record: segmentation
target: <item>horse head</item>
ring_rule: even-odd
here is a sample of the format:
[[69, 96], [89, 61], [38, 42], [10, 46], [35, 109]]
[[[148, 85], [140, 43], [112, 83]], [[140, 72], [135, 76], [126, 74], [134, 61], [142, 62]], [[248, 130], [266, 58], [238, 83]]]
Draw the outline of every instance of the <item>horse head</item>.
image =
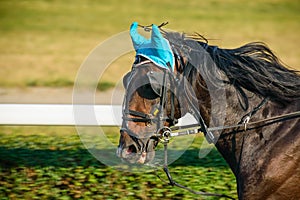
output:
[[[126, 90], [126, 94], [123, 103], [123, 121], [117, 154], [122, 159], [131, 163], [145, 163], [149, 162], [154, 158], [155, 154], [154, 150], [159, 141], [163, 131], [176, 124], [178, 118], [191, 111], [195, 113], [199, 112], [198, 106], [198, 98], [194, 92], [194, 88], [186, 78], [190, 74], [184, 74], [182, 70], [184, 65], [186, 70], [190, 72], [194, 66], [192, 64], [187, 65], [189, 59], [182, 55], [176, 59], [174, 55], [179, 56], [180, 48], [171, 47], [170, 43], [161, 34], [157, 26], [152, 25], [152, 34], [150, 39], [147, 39], [137, 33], [137, 23], [133, 23], [130, 30], [133, 45], [136, 51], [136, 59], [130, 72], [124, 76], [123, 83]], [[196, 119], [202, 118], [200, 123], [202, 127], [206, 127], [200, 113], [197, 114]], [[188, 78], [198, 80], [197, 84], [204, 79], [194, 76]], [[210, 101], [209, 96], [205, 100]], [[197, 88], [200, 91], [204, 88]], [[203, 91], [202, 95], [207, 93]], [[176, 50], [177, 54], [172, 51]]]
[[123, 82], [126, 92], [123, 104], [123, 123], [120, 132], [121, 133], [117, 155], [123, 159], [131, 163], [139, 163], [143, 164], [149, 162], [154, 158], [155, 154], [154, 150], [160, 140], [157, 136], [162, 128], [172, 126], [181, 115], [179, 110], [178, 101], [174, 94], [176, 93], [170, 89], [175, 87], [175, 78], [173, 73], [175, 60], [168, 41], [162, 37], [158, 27], [152, 24], [152, 31], [151, 38], [147, 39], [140, 35], [137, 30], [138, 25], [136, 22], [131, 25], [130, 34], [136, 53], [136, 60], [130, 72], [124, 76]]
[[119, 148], [118, 146], [117, 155], [122, 158], [122, 159], [131, 163], [139, 163], [143, 164], [151, 161], [155, 155], [155, 148], [160, 140], [158, 136], [162, 129], [174, 125], [176, 121], [181, 115], [178, 99], [175, 95], [177, 88], [175, 86], [176, 82], [173, 75], [169, 70], [158, 67], [152, 62], [142, 57], [143, 61], [134, 64], [131, 71], [123, 77], [123, 83], [126, 90], [126, 94], [123, 103], [123, 121], [120, 133]]

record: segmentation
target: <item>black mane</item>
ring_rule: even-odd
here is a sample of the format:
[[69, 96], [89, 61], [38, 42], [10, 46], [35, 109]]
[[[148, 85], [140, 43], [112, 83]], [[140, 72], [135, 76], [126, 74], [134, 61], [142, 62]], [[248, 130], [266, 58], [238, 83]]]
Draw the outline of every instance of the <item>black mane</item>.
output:
[[[206, 39], [200, 35], [189, 36], [187, 35], [174, 32], [163, 32], [164, 35], [169, 41], [175, 51], [180, 51], [181, 56], [188, 57], [192, 54], [203, 54], [205, 51], [200, 51], [193, 48], [195, 41], [206, 50], [220, 71], [225, 74], [228, 79], [221, 81], [233, 85], [243, 97], [244, 104], [248, 107], [248, 98], [244, 93], [243, 89], [250, 91], [264, 98], [268, 98], [273, 101], [283, 105], [286, 105], [293, 101], [300, 99], [300, 76], [296, 70], [292, 70], [285, 67], [268, 47], [264, 43], [258, 42], [250, 43], [235, 49], [224, 49], [209, 45]], [[206, 69], [202, 69], [209, 71], [208, 66], [204, 63], [195, 66], [198, 67], [203, 67]], [[182, 69], [184, 74], [186, 70], [190, 73], [196, 73], [195, 69]], [[201, 59], [201, 55], [199, 55], [198, 59]], [[221, 72], [213, 72], [217, 74]]]

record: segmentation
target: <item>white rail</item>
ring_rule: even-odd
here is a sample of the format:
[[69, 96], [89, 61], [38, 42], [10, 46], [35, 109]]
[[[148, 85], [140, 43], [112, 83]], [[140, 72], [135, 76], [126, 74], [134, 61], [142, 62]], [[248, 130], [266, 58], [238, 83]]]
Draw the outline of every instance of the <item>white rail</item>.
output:
[[[15, 126], [120, 126], [122, 122], [122, 107], [119, 105], [83, 105], [61, 104], [0, 104], [0, 125]], [[187, 113], [183, 118], [179, 119], [179, 123], [176, 125], [182, 125], [194, 123], [198, 123], [193, 116]]]
[[27, 125], [34, 125], [73, 126], [77, 125], [80, 126], [117, 126], [121, 124], [121, 106], [101, 105], [81, 105], [59, 104], [0, 104], [0, 125], [14, 125], [18, 126]]

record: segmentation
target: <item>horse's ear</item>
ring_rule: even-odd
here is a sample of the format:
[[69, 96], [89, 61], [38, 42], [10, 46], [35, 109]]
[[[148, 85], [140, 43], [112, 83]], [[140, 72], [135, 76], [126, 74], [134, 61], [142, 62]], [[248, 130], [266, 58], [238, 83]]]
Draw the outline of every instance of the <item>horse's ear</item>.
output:
[[131, 74], [131, 72], [128, 72], [123, 78], [123, 87], [126, 88], [127, 88], [129, 82], [129, 78]]
[[164, 74], [160, 72], [151, 71], [147, 73], [147, 76], [152, 89], [158, 96], [162, 96], [162, 90], [163, 92], [162, 88], [164, 83], [163, 84], [164, 78]]

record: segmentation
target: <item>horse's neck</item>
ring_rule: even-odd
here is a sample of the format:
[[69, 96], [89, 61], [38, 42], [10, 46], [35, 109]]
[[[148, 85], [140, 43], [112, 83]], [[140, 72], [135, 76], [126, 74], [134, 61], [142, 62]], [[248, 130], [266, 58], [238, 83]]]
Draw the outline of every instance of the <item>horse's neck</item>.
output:
[[[235, 133], [236, 128], [232, 129], [227, 129], [218, 134], [222, 135], [216, 144], [216, 146], [230, 166], [234, 174], [237, 175], [239, 170], [238, 167], [240, 160], [241, 149], [243, 148], [244, 142], [244, 133]], [[256, 106], [253, 105], [258, 105], [260, 100], [256, 97], [251, 98], [249, 105], [249, 109], [245, 112], [242, 108], [237, 97], [237, 94], [234, 88], [231, 88], [226, 91], [227, 100], [225, 121], [224, 125], [227, 126], [237, 125], [248, 112]], [[252, 121], [262, 116], [261, 110], [254, 116], [250, 120]], [[268, 106], [266, 104], [264, 108]]]
[[[269, 159], [276, 158], [276, 153], [275, 148], [282, 148], [286, 147], [286, 150], [294, 148], [284, 143], [290, 141], [293, 136], [291, 136], [292, 132], [299, 135], [297, 131], [299, 132], [299, 122], [297, 119], [292, 121], [274, 124], [245, 132], [235, 133], [234, 130], [226, 130], [221, 134], [225, 134], [231, 132], [228, 136], [223, 137], [217, 141], [216, 146], [230, 166], [237, 179], [240, 195], [247, 194], [251, 194], [251, 189], [247, 189], [248, 182], [252, 183], [251, 187], [259, 187], [260, 182], [264, 182], [269, 162]], [[294, 111], [299, 110], [299, 103], [295, 102], [289, 106], [284, 108], [269, 101], [251, 118], [251, 122], [287, 113]], [[243, 111], [239, 105], [239, 103], [234, 94], [228, 95], [227, 115], [225, 125], [233, 125], [238, 123], [247, 112]], [[254, 96], [249, 99], [249, 112], [261, 102], [260, 98]], [[282, 144], [286, 146], [278, 147]], [[233, 91], [229, 91], [230, 94]]]
[[[224, 135], [229, 135], [220, 138], [216, 145], [219, 150], [223, 155], [228, 162], [232, 169], [234, 173], [238, 172], [238, 169], [236, 169], [240, 161], [241, 149], [243, 149], [245, 144], [246, 139], [253, 138], [257, 139], [259, 147], [264, 147], [268, 141], [268, 144], [272, 143], [272, 137], [281, 138], [281, 134], [277, 130], [283, 125], [285, 126], [290, 122], [286, 123], [283, 122], [266, 126], [249, 131], [241, 132], [236, 133], [235, 129], [224, 130], [221, 134]], [[246, 92], [248, 96], [253, 96], [249, 98], [249, 109], [245, 112], [241, 107], [236, 94], [233, 90], [229, 90], [227, 94], [228, 99], [227, 100], [225, 126], [236, 125], [241, 122], [242, 118], [256, 107], [261, 103], [263, 99], [255, 95]], [[299, 110], [300, 103], [295, 101], [295, 102], [286, 107], [283, 107], [271, 101], [268, 101], [251, 117], [249, 122], [253, 122], [273, 117], [278, 116], [289, 113]], [[243, 129], [242, 127], [237, 130]]]

